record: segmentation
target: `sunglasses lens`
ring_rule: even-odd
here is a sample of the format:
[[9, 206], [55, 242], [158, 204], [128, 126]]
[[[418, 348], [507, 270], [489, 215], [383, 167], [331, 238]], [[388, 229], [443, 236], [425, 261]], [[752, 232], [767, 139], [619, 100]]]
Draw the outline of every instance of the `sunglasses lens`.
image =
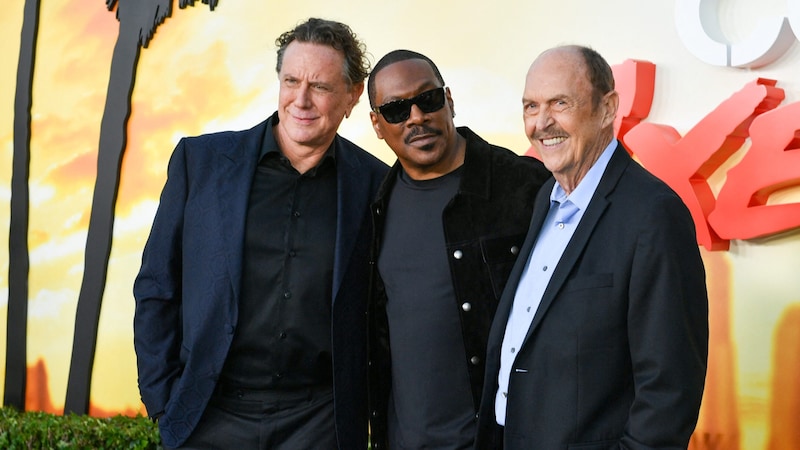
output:
[[413, 98], [394, 101], [383, 105], [377, 108], [379, 113], [383, 116], [386, 121], [393, 124], [402, 122], [409, 118], [412, 105], [417, 105], [423, 113], [431, 113], [437, 111], [443, 107], [445, 102], [445, 87], [440, 87], [424, 92]]
[[392, 102], [380, 107], [380, 112], [388, 123], [398, 123], [408, 119], [412, 104], [409, 100], [401, 100]]
[[430, 113], [440, 110], [444, 105], [444, 88], [438, 88], [433, 90], [422, 93], [415, 99], [414, 103], [425, 113]]

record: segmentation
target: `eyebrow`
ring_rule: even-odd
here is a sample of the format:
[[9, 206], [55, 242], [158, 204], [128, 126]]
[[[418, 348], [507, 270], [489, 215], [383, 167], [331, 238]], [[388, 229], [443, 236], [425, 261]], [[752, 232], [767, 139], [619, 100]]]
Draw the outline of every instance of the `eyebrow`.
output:
[[425, 92], [445, 86], [437, 86], [437, 82], [427, 81], [416, 87], [416, 94], [409, 94], [411, 97], [390, 96], [384, 98], [382, 103], [378, 105], [383, 105], [391, 102], [405, 100], [413, 98]]
[[555, 101], [564, 100], [574, 100], [574, 98], [566, 94], [560, 94], [555, 96], [554, 96], [542, 101], [537, 101], [527, 97], [523, 96], [521, 101], [525, 104], [526, 103], [549, 104]]

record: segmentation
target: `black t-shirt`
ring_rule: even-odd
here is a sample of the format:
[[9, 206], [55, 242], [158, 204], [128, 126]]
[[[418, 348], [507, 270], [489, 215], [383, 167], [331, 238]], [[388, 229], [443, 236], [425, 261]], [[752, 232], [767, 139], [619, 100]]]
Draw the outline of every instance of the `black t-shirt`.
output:
[[388, 417], [390, 448], [433, 448], [442, 449], [471, 448], [474, 432], [474, 409], [462, 336], [462, 330], [447, 258], [442, 218], [444, 208], [457, 192], [460, 180], [461, 168], [451, 173], [432, 180], [416, 181], [400, 170], [389, 200], [378, 268], [386, 289], [390, 347], [392, 363], [392, 383]]

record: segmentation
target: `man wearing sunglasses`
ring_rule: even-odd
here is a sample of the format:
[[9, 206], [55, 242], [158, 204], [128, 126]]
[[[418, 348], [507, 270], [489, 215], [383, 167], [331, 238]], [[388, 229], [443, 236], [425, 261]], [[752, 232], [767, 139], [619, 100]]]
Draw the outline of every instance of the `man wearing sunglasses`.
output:
[[394, 50], [377, 62], [368, 82], [371, 121], [378, 138], [384, 140], [399, 158], [383, 182], [372, 210], [375, 226], [373, 246], [373, 270], [369, 306], [371, 448], [471, 448], [484, 373], [484, 357], [489, 329], [500, 294], [526, 234], [536, 193], [550, 174], [539, 161], [487, 143], [468, 128], [454, 126], [454, 102], [436, 65], [426, 56], [407, 50]]

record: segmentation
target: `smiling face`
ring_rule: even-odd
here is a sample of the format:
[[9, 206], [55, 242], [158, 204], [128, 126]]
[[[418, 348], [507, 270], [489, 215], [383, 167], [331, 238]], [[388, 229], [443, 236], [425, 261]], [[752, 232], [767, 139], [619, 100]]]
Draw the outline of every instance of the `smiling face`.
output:
[[568, 48], [560, 48], [544, 52], [531, 66], [527, 75], [523, 99], [523, 115], [526, 135], [541, 157], [543, 162], [568, 194], [575, 188], [614, 137], [613, 124], [619, 100], [615, 91], [605, 94], [595, 108], [592, 103], [593, 92], [583, 57], [579, 51]]
[[[414, 179], [420, 180], [434, 178], [448, 173], [457, 168], [463, 163], [464, 141], [457, 133], [453, 121], [453, 103], [449, 89], [446, 89], [445, 103], [441, 109], [426, 114], [416, 105], [412, 106], [408, 118], [398, 123], [390, 123], [380, 114], [370, 111], [370, 117], [377, 137], [384, 140], [394, 152], [406, 172]], [[413, 98], [422, 93], [437, 88], [442, 87], [430, 65], [423, 59], [407, 59], [390, 64], [373, 75], [375, 90], [374, 105], [380, 106], [393, 101]]]
[[353, 86], [348, 85], [344, 75], [344, 55], [330, 46], [294, 41], [286, 48], [279, 76], [280, 86], [278, 111], [279, 122], [276, 128], [276, 137], [283, 151], [289, 159], [324, 153], [331, 143], [343, 118], [351, 112], [363, 90], [363, 82]]

